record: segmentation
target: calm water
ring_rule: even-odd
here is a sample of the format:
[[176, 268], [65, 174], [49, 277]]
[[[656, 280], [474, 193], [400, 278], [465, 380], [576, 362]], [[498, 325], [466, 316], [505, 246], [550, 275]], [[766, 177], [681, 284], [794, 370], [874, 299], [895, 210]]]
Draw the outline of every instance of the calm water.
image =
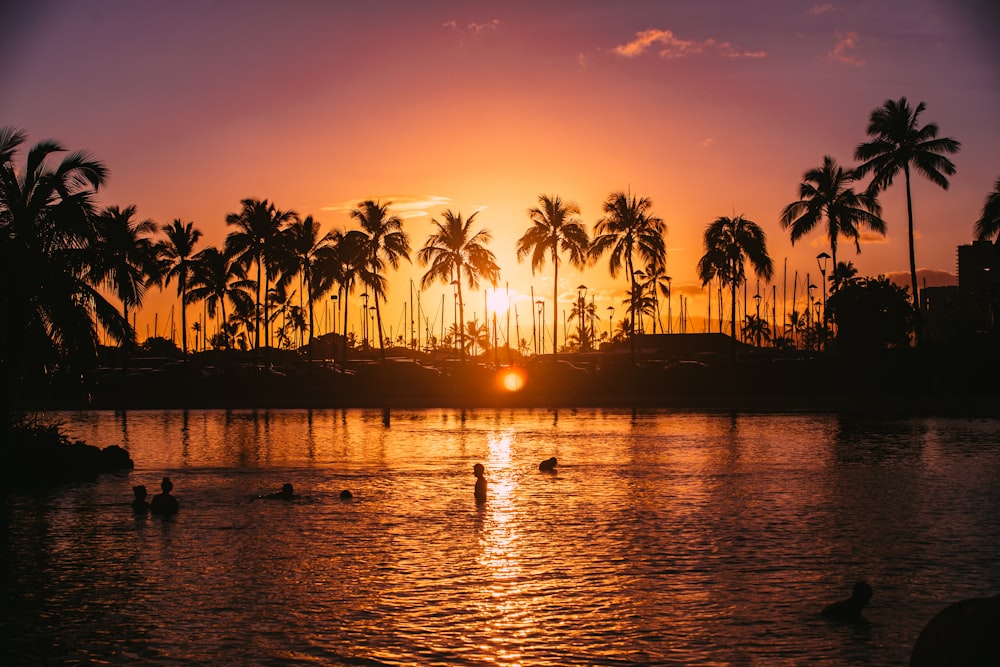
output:
[[[71, 433], [92, 443], [126, 445], [137, 465], [133, 473], [42, 494], [6, 497], [11, 556], [0, 614], [1, 664], [476, 665], [904, 665], [921, 626], [946, 602], [1000, 591], [1000, 421], [924, 419], [858, 421], [831, 415], [740, 415], [662, 411], [395, 411], [386, 427], [381, 411], [205, 411], [60, 413]], [[172, 477], [182, 510], [175, 520], [132, 516], [131, 485], [144, 483], [153, 491], [164, 474]], [[863, 626], [835, 625], [818, 616], [823, 605], [845, 596], [860, 577], [876, 589]], [[487, 505], [474, 504], [472, 464], [484, 462], [490, 483]], [[293, 502], [251, 500], [288, 480], [301, 496]], [[539, 473], [537, 462], [558, 456], [557, 474]], [[340, 490], [351, 489], [354, 501], [340, 502]]]

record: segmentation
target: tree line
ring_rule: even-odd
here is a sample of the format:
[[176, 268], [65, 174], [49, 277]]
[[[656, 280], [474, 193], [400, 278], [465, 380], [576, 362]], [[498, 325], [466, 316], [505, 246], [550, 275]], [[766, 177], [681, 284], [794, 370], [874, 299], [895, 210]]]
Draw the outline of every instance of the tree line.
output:
[[[272, 329], [279, 344], [290, 344], [290, 330], [314, 339], [314, 303], [335, 292], [343, 307], [343, 332], [347, 332], [348, 300], [360, 287], [372, 298], [381, 355], [386, 355], [381, 309], [388, 290], [387, 271], [414, 257], [425, 268], [420, 287], [439, 283], [455, 285], [460, 324], [464, 319], [463, 287], [476, 290], [483, 280], [496, 287], [500, 276], [488, 229], [477, 226], [476, 215], [447, 210], [431, 221], [432, 232], [415, 254], [401, 218], [391, 212], [392, 201], [362, 201], [349, 212], [358, 228], [323, 232], [318, 221], [265, 200], [245, 199], [226, 218], [228, 233], [221, 247], [197, 248], [202, 235], [193, 222], [176, 219], [164, 225], [138, 218], [136, 206], [97, 206], [96, 195], [110, 175], [106, 165], [85, 151], [76, 151], [51, 164], [65, 149], [56, 141], [43, 141], [30, 148], [22, 169], [14, 161], [27, 136], [20, 130], [3, 127], [0, 131], [0, 239], [3, 263], [2, 308], [9, 320], [2, 333], [3, 377], [7, 386], [59, 372], [86, 375], [95, 370], [99, 328], [119, 346], [135, 345], [136, 333], [128, 317], [141, 307], [147, 289], [175, 286], [180, 303], [183, 353], [187, 353], [187, 305], [200, 302], [220, 326], [211, 339], [212, 347], [272, 348]], [[906, 192], [912, 300], [917, 294], [910, 174], [918, 174], [945, 189], [956, 168], [947, 156], [959, 152], [959, 141], [939, 137], [936, 123], [919, 124], [925, 104], [911, 105], [903, 97], [872, 110], [867, 129], [868, 140], [855, 148], [856, 167], [845, 168], [829, 156], [804, 174], [796, 199], [781, 210], [779, 221], [794, 243], [823, 225], [833, 261], [832, 293], [853, 279], [851, 263], [838, 261], [839, 240], [846, 239], [859, 251], [862, 229], [885, 235], [878, 196], [902, 174]], [[669, 296], [665, 239], [667, 224], [654, 213], [649, 197], [619, 190], [605, 198], [601, 217], [588, 232], [577, 203], [544, 194], [527, 214], [531, 224], [515, 244], [518, 262], [529, 260], [533, 274], [551, 263], [553, 274], [553, 341], [558, 341], [558, 276], [563, 260], [581, 269], [605, 257], [612, 279], [623, 273], [628, 283], [623, 333], [634, 341], [642, 316], [658, 308], [657, 295]], [[704, 287], [714, 281], [731, 292], [731, 336], [736, 339], [736, 296], [749, 271], [769, 282], [775, 273], [761, 225], [740, 215], [714, 219], [704, 231], [704, 253], [696, 266]], [[1000, 233], [1000, 179], [973, 228], [978, 239], [992, 239]], [[474, 329], [456, 325], [454, 333], [463, 357]], [[747, 317], [746, 327], [761, 333], [760, 315]], [[588, 306], [577, 304], [573, 316], [584, 322]], [[864, 190], [853, 189], [866, 176], [872, 177]], [[342, 339], [341, 359], [347, 355], [347, 336]]]

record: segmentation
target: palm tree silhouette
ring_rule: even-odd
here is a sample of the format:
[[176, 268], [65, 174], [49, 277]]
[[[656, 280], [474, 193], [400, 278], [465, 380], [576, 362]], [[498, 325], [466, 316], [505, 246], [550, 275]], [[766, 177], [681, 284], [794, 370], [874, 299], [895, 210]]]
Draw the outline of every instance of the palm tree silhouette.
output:
[[23, 131], [4, 126], [0, 130], [0, 309], [8, 325], [0, 327], [0, 379], [6, 389], [1, 400], [9, 401], [57, 368], [71, 369], [88, 378], [96, 366], [98, 341], [97, 322], [113, 340], [122, 344], [135, 336], [122, 316], [88, 280], [90, 254], [86, 248], [95, 236], [93, 197], [109, 176], [106, 166], [85, 151], [72, 152], [53, 167], [47, 159], [66, 150], [56, 141], [42, 141], [31, 148], [22, 171], [15, 166], [16, 153], [27, 137]]
[[[435, 229], [418, 252], [418, 260], [422, 266], [431, 265], [421, 280], [421, 289], [436, 281], [457, 285], [459, 308], [459, 322], [464, 322], [464, 303], [462, 293], [463, 270], [466, 283], [470, 289], [477, 290], [481, 278], [487, 279], [494, 288], [499, 280], [500, 270], [493, 253], [486, 246], [491, 238], [490, 232], [485, 228], [471, 234], [471, 226], [478, 212], [474, 213], [463, 221], [461, 214], [446, 210], [442, 215], [444, 222], [431, 219]], [[463, 362], [465, 358], [465, 328], [459, 332], [462, 338], [460, 348]]]
[[705, 286], [714, 278], [718, 279], [722, 285], [728, 285], [731, 290], [731, 337], [734, 344], [736, 340], [736, 300], [737, 290], [745, 280], [745, 263], [748, 259], [756, 275], [770, 281], [773, 274], [773, 263], [767, 252], [766, 243], [766, 235], [758, 224], [739, 215], [734, 217], [720, 217], [708, 225], [704, 234], [704, 242], [705, 254], [698, 263], [698, 273]]
[[166, 286], [169, 286], [171, 279], [177, 277], [177, 293], [181, 300], [182, 330], [182, 348], [184, 356], [187, 356], [187, 339], [186, 306], [188, 302], [187, 293], [194, 266], [194, 249], [203, 233], [195, 228], [193, 222], [183, 223], [180, 219], [176, 219], [169, 225], [164, 225], [162, 229], [167, 239], [156, 244], [156, 253], [162, 265], [160, 270]]
[[649, 293], [653, 304], [653, 333], [656, 334], [656, 324], [660, 325], [660, 333], [665, 333], [660, 318], [659, 295], [668, 296], [670, 287], [670, 278], [666, 275], [666, 266], [650, 263], [642, 270], [638, 277], [644, 280], [640, 284], [641, 293]]
[[1000, 179], [998, 179], [993, 191], [988, 195], [984, 205], [981, 217], [976, 221], [974, 232], [977, 240], [989, 240], [996, 236], [996, 242], [1000, 244]]
[[129, 308], [141, 306], [147, 287], [159, 278], [159, 268], [156, 263], [156, 249], [151, 237], [157, 230], [156, 223], [149, 219], [137, 221], [132, 218], [136, 213], [136, 206], [132, 205], [124, 208], [113, 206], [106, 207], [95, 220], [96, 235], [90, 247], [93, 257], [91, 269], [93, 280], [109, 289], [121, 303], [123, 318], [128, 321]]
[[[585, 266], [589, 253], [589, 240], [586, 228], [579, 217], [580, 213], [579, 206], [574, 202], [563, 202], [559, 196], [539, 195], [539, 206], [529, 209], [528, 214], [533, 224], [516, 242], [516, 248], [518, 263], [530, 254], [532, 274], [544, 266], [547, 255], [551, 257], [554, 269], [553, 290], [553, 340], [558, 341], [558, 272], [561, 252], [568, 252], [571, 264], [581, 269]], [[553, 358], [557, 358], [557, 346], [554, 345]]]
[[284, 270], [278, 282], [279, 287], [286, 288], [292, 279], [299, 277], [300, 310], [303, 295], [305, 295], [308, 318], [308, 334], [310, 343], [314, 335], [314, 299], [317, 295], [317, 287], [323, 282], [315, 280], [316, 268], [326, 253], [330, 252], [335, 238], [331, 231], [321, 235], [319, 223], [310, 215], [303, 220], [292, 220], [283, 231], [284, 239], [283, 247], [286, 253]]
[[855, 243], [856, 252], [860, 253], [860, 227], [865, 227], [884, 236], [886, 229], [885, 222], [880, 218], [881, 208], [873, 192], [855, 193], [849, 184], [856, 180], [856, 176], [851, 170], [844, 170], [831, 156], [824, 156], [822, 166], [806, 172], [799, 187], [799, 199], [785, 206], [780, 217], [780, 223], [784, 229], [791, 229], [790, 237], [792, 244], [809, 233], [826, 218], [827, 225], [826, 233], [830, 246], [833, 267], [837, 266], [838, 239], [842, 236], [850, 239]]
[[902, 97], [897, 101], [889, 100], [871, 112], [866, 134], [873, 140], [858, 145], [855, 151], [855, 159], [863, 161], [856, 169], [859, 177], [872, 173], [869, 189], [874, 194], [886, 189], [893, 183], [894, 177], [902, 171], [905, 177], [908, 223], [909, 256], [913, 304], [919, 308], [918, 288], [914, 247], [914, 231], [910, 175], [911, 167], [934, 183], [945, 189], [950, 185], [947, 176], [955, 174], [955, 165], [943, 154], [956, 154], [960, 149], [960, 142], [950, 138], [937, 138], [939, 127], [933, 123], [919, 127], [919, 116], [926, 107], [922, 101], [914, 108], [910, 107], [906, 98]]
[[[227, 235], [226, 244], [236, 255], [243, 266], [248, 268], [251, 263], [256, 263], [257, 269], [255, 307], [255, 319], [254, 348], [259, 350], [262, 294], [266, 295], [270, 287], [270, 271], [275, 265], [280, 255], [281, 231], [286, 224], [299, 218], [296, 212], [279, 210], [267, 200], [245, 199], [241, 200], [242, 210], [237, 213], [231, 213], [226, 216], [226, 223], [236, 229]], [[265, 347], [270, 347], [270, 336], [265, 326]], [[268, 314], [263, 312], [265, 322]], [[264, 311], [268, 308], [264, 300]]]
[[830, 278], [831, 284], [831, 292], [836, 292], [844, 285], [850, 282], [858, 273], [852, 262], [837, 262]]
[[613, 279], [624, 266], [630, 281], [631, 288], [630, 321], [632, 345], [632, 359], [634, 364], [636, 354], [635, 335], [635, 324], [637, 312], [637, 300], [641, 293], [636, 275], [635, 259], [655, 266], [664, 265], [666, 260], [665, 240], [666, 226], [662, 219], [651, 214], [652, 202], [648, 197], [640, 197], [622, 191], [611, 193], [603, 205], [604, 216], [595, 224], [590, 256], [595, 260], [608, 251], [612, 252], [609, 259], [609, 272]]
[[386, 261], [394, 270], [398, 269], [401, 258], [410, 261], [410, 245], [408, 236], [402, 229], [402, 219], [397, 215], [387, 213], [391, 202], [384, 203], [367, 200], [360, 203], [359, 207], [351, 210], [351, 217], [359, 221], [362, 231], [367, 237], [366, 251], [367, 259], [366, 284], [373, 294], [381, 359], [385, 361], [384, 336], [380, 307], [380, 301], [385, 298], [387, 281], [383, 273]]
[[317, 292], [331, 288], [334, 282], [338, 285], [338, 296], [342, 296], [343, 314], [340, 366], [341, 373], [346, 371], [348, 340], [349, 295], [355, 291], [357, 282], [365, 277], [365, 269], [367, 262], [368, 236], [359, 230], [352, 230], [345, 232], [341, 230], [334, 230], [330, 235], [330, 247], [319, 256], [317, 264]]
[[[225, 326], [228, 322], [226, 310], [226, 302], [231, 303], [235, 309], [245, 312], [253, 310], [254, 301], [249, 292], [256, 289], [256, 282], [246, 278], [245, 268], [240, 264], [234, 250], [230, 247], [225, 247], [221, 250], [215, 247], [209, 247], [196, 254], [193, 259], [192, 275], [187, 294], [187, 299], [192, 302], [205, 301], [207, 313], [210, 317], [215, 318], [217, 310], [221, 308], [221, 323], [220, 330], [225, 333]], [[226, 334], [225, 340], [228, 348], [230, 337]]]

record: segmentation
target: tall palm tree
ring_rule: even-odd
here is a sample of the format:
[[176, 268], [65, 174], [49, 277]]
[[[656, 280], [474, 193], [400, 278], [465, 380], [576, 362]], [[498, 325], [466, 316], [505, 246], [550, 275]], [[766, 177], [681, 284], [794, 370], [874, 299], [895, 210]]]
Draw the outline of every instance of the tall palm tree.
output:
[[150, 219], [134, 220], [136, 205], [124, 207], [112, 206], [106, 207], [95, 220], [96, 236], [91, 246], [93, 254], [92, 275], [94, 280], [109, 289], [121, 303], [123, 318], [128, 321], [129, 307], [140, 308], [148, 286], [159, 278], [159, 268], [156, 263], [156, 249], [151, 237], [157, 230], [156, 223]]
[[1000, 179], [998, 179], [993, 191], [988, 195], [984, 205], [981, 217], [975, 222], [975, 235], [977, 240], [989, 240], [996, 236], [995, 242], [1000, 244]]
[[[417, 257], [421, 265], [430, 267], [421, 280], [421, 287], [425, 288], [435, 281], [456, 285], [459, 305], [459, 322], [464, 322], [464, 304], [462, 292], [463, 273], [469, 289], [477, 290], [481, 278], [488, 280], [492, 286], [496, 287], [500, 273], [495, 256], [486, 246], [491, 238], [491, 233], [485, 228], [472, 233], [471, 226], [478, 212], [474, 213], [463, 221], [461, 214], [446, 210], [442, 215], [444, 222], [431, 219], [435, 229], [418, 252]], [[462, 328], [461, 355], [464, 362], [465, 356], [465, 332]]]
[[[516, 248], [518, 263], [530, 254], [532, 274], [543, 267], [547, 256], [551, 257], [554, 271], [553, 286], [553, 340], [558, 341], [558, 301], [559, 287], [558, 280], [560, 252], [568, 253], [571, 264], [581, 269], [585, 266], [589, 253], [590, 242], [586, 228], [580, 218], [580, 207], [574, 202], [563, 202], [559, 196], [540, 195], [538, 199], [539, 206], [529, 209], [528, 215], [533, 224], [516, 243]], [[553, 358], [557, 357], [557, 346], [553, 347]]]
[[[193, 259], [191, 280], [188, 286], [187, 299], [192, 302], [205, 301], [208, 316], [215, 318], [217, 309], [221, 309], [221, 322], [224, 326], [228, 321], [226, 306], [227, 301], [234, 306], [234, 310], [251, 311], [254, 301], [250, 294], [251, 290], [256, 290], [256, 283], [246, 278], [245, 268], [238, 262], [234, 251], [230, 248], [209, 247], [196, 254]], [[228, 344], [228, 334], [226, 338]]]
[[651, 214], [652, 202], [649, 197], [641, 197], [620, 191], [610, 194], [603, 205], [604, 216], [595, 224], [590, 256], [595, 260], [609, 250], [611, 254], [609, 260], [609, 272], [613, 279], [623, 267], [627, 273], [631, 288], [630, 320], [633, 363], [636, 355], [635, 330], [637, 300], [641, 292], [636, 274], [636, 259], [645, 264], [665, 265], [666, 257], [665, 238], [666, 226], [662, 219]]
[[335, 238], [332, 231], [321, 235], [320, 224], [310, 215], [303, 220], [294, 220], [284, 229], [285, 242], [284, 247], [287, 252], [285, 270], [279, 280], [279, 286], [285, 288], [292, 279], [298, 277], [299, 281], [300, 308], [302, 307], [301, 298], [305, 295], [308, 315], [308, 334], [310, 343], [314, 335], [314, 312], [313, 305], [317, 290], [322, 281], [315, 280], [316, 268], [321, 259], [331, 248]]
[[[274, 268], [279, 257], [282, 240], [281, 232], [286, 224], [297, 219], [298, 215], [293, 211], [280, 210], [267, 200], [245, 199], [241, 201], [242, 211], [227, 214], [226, 223], [236, 229], [227, 235], [226, 244], [239, 257], [239, 261], [247, 268], [253, 262], [257, 266], [254, 345], [255, 349], [259, 349], [261, 314], [266, 321], [268, 313], [260, 311], [263, 302], [265, 311], [268, 307], [261, 297], [270, 287], [270, 270]], [[265, 347], [270, 347], [269, 333], [265, 326]]]
[[863, 162], [855, 169], [860, 177], [872, 173], [869, 190], [876, 194], [892, 185], [895, 176], [902, 172], [905, 178], [908, 222], [909, 256], [913, 303], [919, 308], [918, 288], [914, 247], [914, 228], [910, 176], [911, 168], [945, 190], [950, 185], [947, 176], [955, 174], [955, 166], [944, 154], [956, 154], [960, 149], [960, 143], [952, 138], [937, 138], [939, 128], [934, 122], [919, 127], [919, 116], [926, 107], [922, 101], [913, 109], [904, 96], [897, 101], [889, 100], [871, 112], [866, 133], [873, 140], [857, 145], [854, 158]]
[[659, 322], [660, 328], [660, 333], [665, 333], [660, 318], [660, 312], [659, 295], [668, 296], [670, 287], [670, 278], [666, 273], [666, 267], [662, 265], [650, 263], [641, 272], [639, 276], [642, 280], [640, 287], [643, 293], [648, 292], [651, 296], [654, 308], [654, 314], [653, 318], [654, 324], [652, 333], [656, 334], [656, 326]]
[[387, 213], [391, 202], [384, 203], [367, 200], [360, 203], [359, 207], [351, 210], [351, 217], [359, 221], [362, 232], [368, 237], [367, 248], [367, 270], [365, 274], [368, 278], [366, 284], [373, 293], [379, 338], [380, 356], [385, 361], [384, 337], [380, 307], [380, 301], [385, 298], [385, 289], [387, 282], [383, 273], [386, 261], [394, 270], [398, 269], [401, 258], [410, 261], [410, 245], [408, 235], [402, 229], [402, 219], [397, 215]]
[[758, 224], [739, 215], [734, 217], [720, 217], [709, 224], [704, 233], [704, 242], [705, 254], [698, 263], [698, 273], [705, 286], [714, 278], [719, 280], [722, 285], [728, 285], [731, 290], [731, 336], [734, 343], [736, 339], [736, 299], [738, 288], [746, 281], [745, 264], [748, 260], [756, 275], [770, 281], [773, 274], [773, 263], [767, 252], [766, 243], [766, 234]]
[[826, 235], [830, 245], [833, 267], [837, 266], [838, 239], [842, 236], [854, 241], [856, 252], [860, 253], [860, 227], [865, 227], [884, 236], [886, 229], [885, 222], [880, 218], [881, 208], [873, 192], [856, 193], [849, 185], [857, 179], [852, 171], [843, 169], [831, 156], [824, 156], [822, 166], [807, 171], [799, 188], [799, 199], [785, 206], [780, 217], [782, 228], [791, 230], [790, 236], [792, 244], [808, 234], [825, 219], [826, 223]]
[[0, 379], [7, 390], [0, 393], [6, 402], [61, 366], [88, 378], [96, 367], [98, 342], [97, 323], [104, 327], [105, 333], [121, 344], [134, 338], [134, 332], [114, 306], [87, 280], [89, 272], [87, 247], [94, 237], [93, 220], [96, 214], [93, 197], [109, 176], [106, 166], [85, 151], [72, 152], [53, 167], [48, 159], [66, 150], [56, 141], [43, 141], [30, 148], [23, 170], [15, 166], [16, 153], [27, 137], [24, 132], [10, 127], [0, 127], [0, 309], [8, 324], [0, 327]]
[[183, 223], [180, 219], [176, 219], [169, 225], [163, 225], [162, 230], [166, 236], [166, 240], [159, 242], [156, 247], [156, 252], [162, 264], [161, 270], [165, 285], [169, 286], [171, 279], [177, 277], [177, 293], [181, 300], [182, 330], [182, 349], [185, 356], [187, 355], [187, 329], [186, 318], [187, 292], [193, 271], [194, 263], [194, 249], [202, 235], [201, 231], [195, 228], [193, 222]]
[[359, 230], [344, 231], [335, 229], [330, 235], [330, 245], [319, 255], [316, 267], [316, 292], [322, 294], [332, 288], [333, 284], [338, 284], [338, 295], [341, 299], [343, 310], [340, 368], [342, 373], [346, 372], [349, 304], [349, 295], [355, 291], [357, 282], [364, 278], [367, 260], [368, 237]]

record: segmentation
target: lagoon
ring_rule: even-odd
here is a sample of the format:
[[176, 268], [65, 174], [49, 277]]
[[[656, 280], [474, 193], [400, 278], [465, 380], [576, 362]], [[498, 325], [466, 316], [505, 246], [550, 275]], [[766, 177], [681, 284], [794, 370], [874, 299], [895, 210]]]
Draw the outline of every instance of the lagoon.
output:
[[[744, 413], [672, 410], [439, 410], [202, 410], [54, 413], [72, 436], [100, 446], [122, 444], [137, 464], [134, 472], [43, 492], [5, 494], [7, 540], [0, 631], [2, 664], [475, 665], [905, 665], [918, 631], [935, 612], [956, 599], [1000, 593], [1000, 421], [987, 419], [879, 418], [821, 413]], [[164, 474], [172, 478], [182, 509], [175, 519], [133, 515], [129, 506], [134, 483], [154, 491]], [[876, 590], [862, 625], [842, 625], [819, 617], [821, 607], [846, 596], [857, 579], [868, 580]], [[484, 506], [474, 503], [472, 465], [485, 464], [490, 489]], [[299, 497], [290, 502], [254, 499], [292, 482]], [[553, 455], [559, 460], [555, 473], [539, 472], [538, 463]]]

